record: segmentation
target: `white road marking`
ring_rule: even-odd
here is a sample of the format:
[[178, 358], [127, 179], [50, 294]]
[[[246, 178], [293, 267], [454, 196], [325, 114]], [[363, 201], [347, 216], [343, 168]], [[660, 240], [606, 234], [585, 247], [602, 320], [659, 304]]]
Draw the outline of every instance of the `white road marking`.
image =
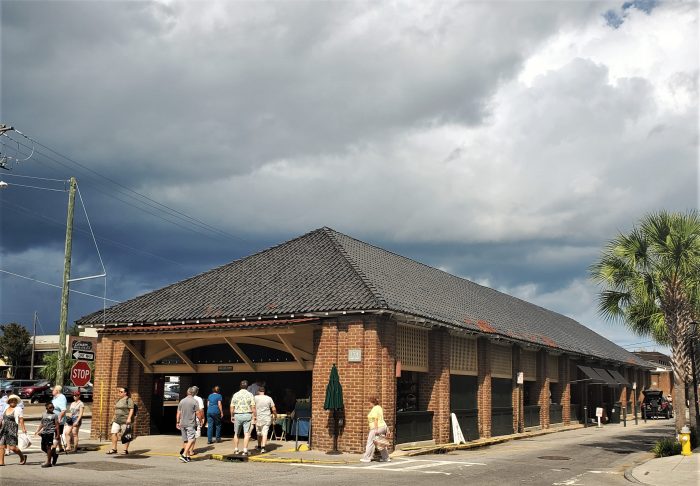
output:
[[569, 479], [559, 482], [553, 483], [553, 486], [577, 486], [581, 485], [580, 481], [584, 475], [589, 474], [608, 474], [617, 475], [621, 473], [614, 471], [605, 471], [593, 470], [591, 471], [587, 471], [579, 474]]
[[401, 473], [405, 472], [412, 473], [452, 475], [446, 471], [430, 469], [433, 468], [443, 468], [449, 466], [467, 467], [476, 466], [485, 466], [485, 463], [458, 461], [435, 460], [421, 459], [396, 459], [391, 462], [368, 465], [336, 465], [314, 464], [297, 463], [289, 465], [324, 468], [357, 469], [381, 472], [394, 472]]

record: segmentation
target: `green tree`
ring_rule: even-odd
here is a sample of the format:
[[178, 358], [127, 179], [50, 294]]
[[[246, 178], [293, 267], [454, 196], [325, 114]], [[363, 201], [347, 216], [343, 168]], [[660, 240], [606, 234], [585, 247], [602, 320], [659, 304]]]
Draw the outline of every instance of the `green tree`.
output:
[[[676, 413], [676, 426], [679, 430], [685, 423], [686, 406], [685, 393], [689, 389], [689, 398], [694, 412], [694, 391], [691, 385], [690, 324], [698, 314], [700, 283], [700, 216], [697, 211], [678, 213], [661, 211], [646, 216], [627, 234], [620, 234], [605, 246], [599, 261], [591, 266], [591, 277], [602, 287], [599, 296], [599, 311], [604, 317], [622, 322], [638, 335], [651, 337], [660, 343], [671, 346], [675, 389], [674, 405]], [[693, 412], [691, 419], [694, 426], [695, 418]]]
[[[56, 382], [58, 367], [58, 352], [46, 353], [43, 357], [43, 363], [44, 367], [41, 369], [40, 373], [43, 378], [55, 384]], [[72, 358], [69, 354], [66, 354], [65, 359], [63, 382], [66, 386], [71, 384], [70, 375], [71, 368], [75, 364], [76, 360]], [[94, 362], [88, 362], [91, 371], [94, 372]]]
[[0, 332], [2, 332], [2, 336], [0, 336], [0, 356], [5, 357], [10, 368], [11, 375], [15, 378], [19, 366], [29, 357], [31, 350], [29, 346], [31, 338], [30, 334], [25, 327], [17, 323], [8, 323], [10, 324], [0, 325]]

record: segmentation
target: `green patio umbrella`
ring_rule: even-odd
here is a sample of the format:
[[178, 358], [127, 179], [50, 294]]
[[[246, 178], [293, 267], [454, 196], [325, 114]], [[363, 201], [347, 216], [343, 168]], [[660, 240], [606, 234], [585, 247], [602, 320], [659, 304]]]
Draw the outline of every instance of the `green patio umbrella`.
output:
[[329, 380], [326, 389], [326, 394], [324, 404], [324, 410], [332, 410], [334, 426], [333, 435], [334, 439], [333, 444], [333, 449], [330, 453], [338, 454], [337, 444], [338, 440], [338, 419], [337, 414], [338, 410], [342, 410], [344, 406], [342, 387], [340, 383], [338, 371], [336, 365], [333, 363], [331, 370]]

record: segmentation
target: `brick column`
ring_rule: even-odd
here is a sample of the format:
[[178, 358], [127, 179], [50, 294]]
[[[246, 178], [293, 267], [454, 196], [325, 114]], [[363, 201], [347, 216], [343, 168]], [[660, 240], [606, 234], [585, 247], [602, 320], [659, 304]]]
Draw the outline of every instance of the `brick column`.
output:
[[[368, 430], [366, 417], [369, 410], [368, 400], [371, 395], [377, 396], [384, 410], [386, 423], [393, 429], [395, 424], [396, 381], [395, 374], [395, 355], [396, 323], [390, 320], [373, 316], [323, 321], [314, 334], [314, 364], [312, 378], [312, 448], [320, 450], [331, 450], [333, 442], [333, 424], [332, 413], [323, 409], [326, 388], [332, 364], [337, 365], [344, 398], [344, 425], [339, 428], [338, 449], [345, 452], [363, 452]], [[348, 349], [360, 349], [362, 353], [362, 362], [348, 362]]]
[[428, 332], [428, 342], [429, 346], [428, 355], [429, 366], [428, 373], [420, 375], [420, 394], [421, 400], [425, 405], [425, 409], [433, 412], [433, 438], [437, 444], [443, 444], [449, 442], [450, 428], [450, 373], [449, 369], [450, 359], [450, 337], [447, 331], [440, 329], [436, 329]]
[[514, 345], [512, 348], [512, 373], [513, 377], [512, 396], [513, 418], [513, 429], [515, 433], [517, 433], [524, 429], [524, 395], [522, 392], [521, 385], [518, 385], [517, 380], [518, 374], [521, 370], [520, 364], [521, 350], [520, 346]]
[[570, 425], [571, 421], [571, 380], [572, 382], [571, 373], [571, 366], [569, 357], [563, 354], [559, 359], [559, 382], [561, 391], [562, 421], [564, 425]]
[[487, 438], [491, 436], [492, 400], [491, 377], [491, 363], [490, 342], [484, 338], [477, 339], [478, 371], [477, 382], [478, 388], [477, 393], [478, 415], [478, 428], [480, 438]]
[[[117, 387], [127, 387], [130, 391], [131, 397], [138, 406], [138, 413], [134, 425], [134, 431], [137, 435], [146, 435], [150, 433], [151, 398], [153, 391], [153, 375], [145, 374], [141, 364], [131, 355], [122, 342], [113, 340], [106, 336], [99, 336], [96, 352], [91, 429], [91, 438], [108, 438], [114, 411], [114, 405], [118, 399], [117, 392]], [[138, 349], [142, 349], [143, 342], [133, 342]]]
[[549, 398], [550, 386], [550, 381], [548, 375], [548, 366], [547, 353], [544, 349], [537, 352], [537, 374], [536, 389], [539, 395], [538, 402], [540, 409], [540, 425], [542, 429], [546, 429], [550, 427], [549, 406], [550, 402]]

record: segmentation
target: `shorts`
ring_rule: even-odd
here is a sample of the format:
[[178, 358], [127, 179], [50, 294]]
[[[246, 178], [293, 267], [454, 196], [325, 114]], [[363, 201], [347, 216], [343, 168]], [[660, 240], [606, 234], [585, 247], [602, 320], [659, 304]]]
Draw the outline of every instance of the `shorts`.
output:
[[196, 427], [181, 427], [181, 435], [183, 442], [187, 442], [193, 440], [195, 440], [196, 436]]
[[258, 438], [268, 437], [268, 431], [269, 433], [270, 424], [264, 424], [256, 423], [256, 430]]
[[111, 434], [122, 434], [124, 433], [126, 428], [126, 424], [121, 424], [121, 425], [115, 422], [113, 422], [111, 428]]
[[46, 453], [53, 447], [55, 447], [59, 444], [55, 438], [55, 436], [52, 432], [51, 434], [41, 434], [41, 450]]
[[250, 433], [251, 424], [252, 420], [252, 413], [235, 413], [234, 416], [234, 435], [238, 435], [241, 427], [246, 435]]

